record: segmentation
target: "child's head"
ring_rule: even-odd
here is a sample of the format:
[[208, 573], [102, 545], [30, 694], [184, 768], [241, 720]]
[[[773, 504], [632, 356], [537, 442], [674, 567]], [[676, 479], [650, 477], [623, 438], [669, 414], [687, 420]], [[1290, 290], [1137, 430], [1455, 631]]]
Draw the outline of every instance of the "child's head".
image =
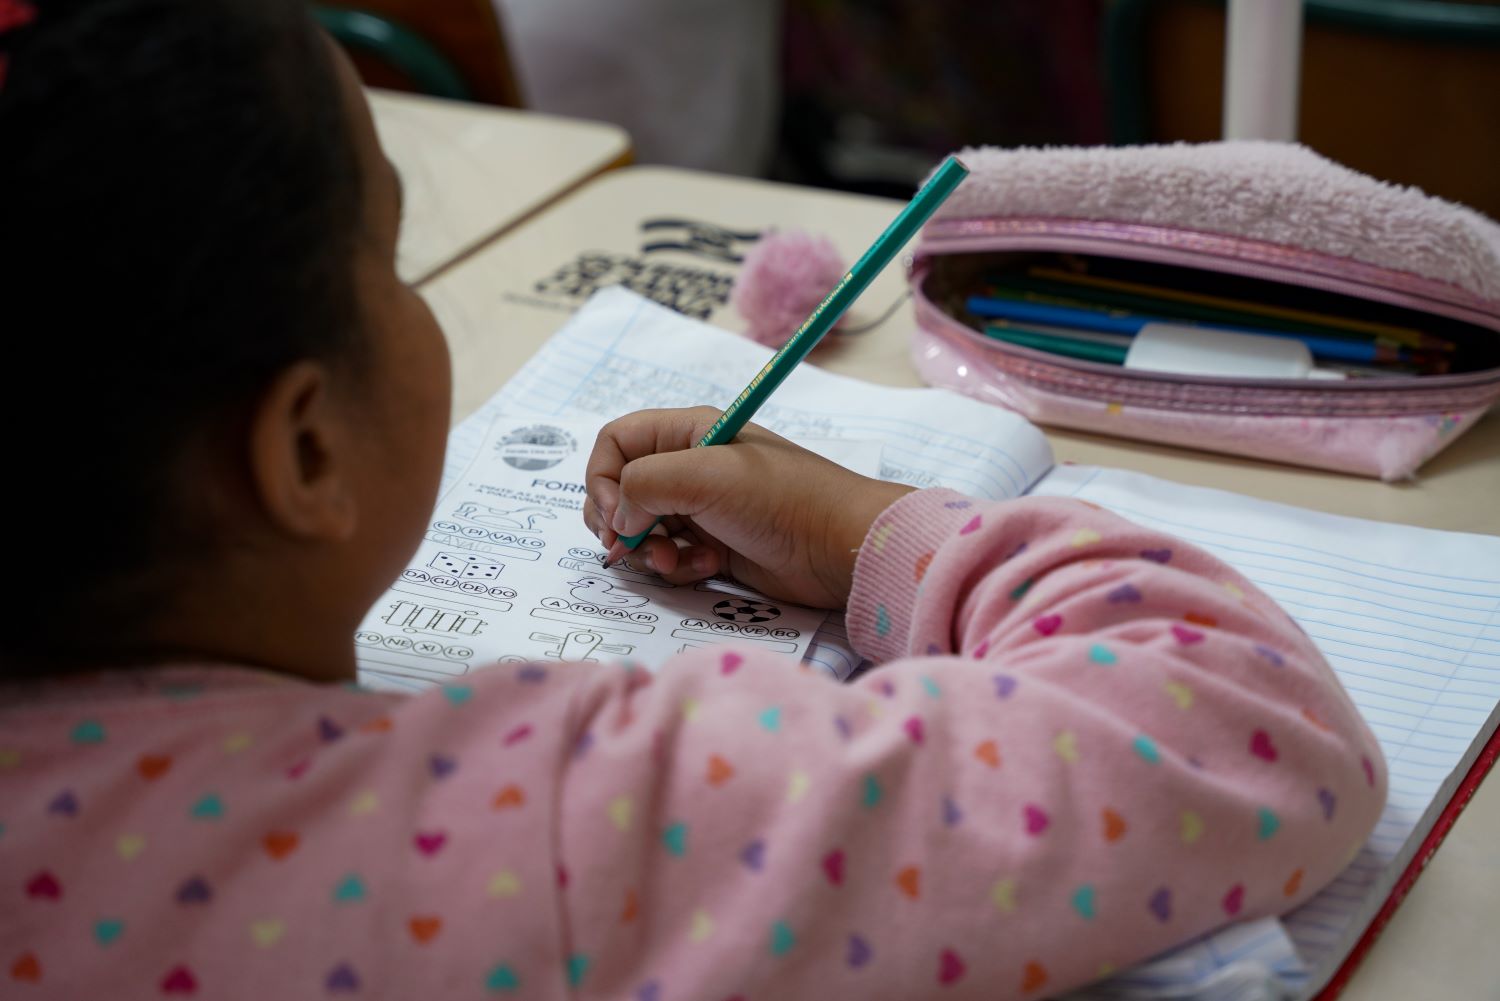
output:
[[0, 0], [0, 170], [0, 329], [10, 384], [5, 395], [12, 574], [27, 593], [0, 656], [7, 673], [165, 656], [240, 659], [305, 673], [349, 669], [349, 630], [410, 554], [433, 502], [449, 408], [448, 358], [441, 334], [424, 304], [394, 273], [400, 185], [381, 152], [353, 69], [293, 0]]

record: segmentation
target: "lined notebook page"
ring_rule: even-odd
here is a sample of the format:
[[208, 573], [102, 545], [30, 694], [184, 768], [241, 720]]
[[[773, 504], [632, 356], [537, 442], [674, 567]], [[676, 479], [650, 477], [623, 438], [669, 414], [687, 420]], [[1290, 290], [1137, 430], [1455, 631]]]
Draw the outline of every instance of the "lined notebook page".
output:
[[1270, 917], [1230, 925], [1212, 934], [1101, 981], [1064, 995], [1061, 1001], [1281, 1001], [1298, 996], [1306, 979], [1306, 970], [1282, 922]]
[[1190, 540], [1232, 565], [1290, 611], [1324, 653], [1381, 743], [1390, 772], [1390, 799], [1372, 835], [1342, 876], [1283, 921], [1308, 970], [1291, 981], [1301, 995], [1311, 996], [1327, 981], [1378, 909], [1500, 719], [1500, 538], [1438, 531], [1338, 517], [1208, 489], [1188, 487], [1137, 474], [1086, 467], [1058, 467], [1035, 487], [1032, 494], [1061, 494], [1087, 499], [1135, 521]]
[[[644, 408], [708, 405], [727, 408], [773, 353], [743, 338], [681, 315], [616, 286], [597, 292], [492, 399], [451, 432], [447, 469], [454, 477], [464, 468], [494, 416], [501, 413], [570, 416], [596, 414], [614, 417]], [[754, 417], [755, 422], [783, 436], [800, 439], [856, 439], [883, 443], [883, 479], [921, 486], [949, 485], [978, 497], [1018, 497], [1053, 465], [1053, 456], [1043, 433], [1019, 416], [943, 390], [880, 387], [835, 375], [805, 364], [796, 369]]]

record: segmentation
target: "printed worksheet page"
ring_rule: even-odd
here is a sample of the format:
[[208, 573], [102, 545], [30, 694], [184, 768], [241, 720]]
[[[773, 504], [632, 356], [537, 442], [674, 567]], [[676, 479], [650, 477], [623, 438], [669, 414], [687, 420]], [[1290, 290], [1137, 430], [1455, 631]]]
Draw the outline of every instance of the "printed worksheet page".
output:
[[[562, 418], [592, 415], [611, 419], [639, 409], [699, 405], [727, 406], [774, 353], [747, 339], [674, 312], [620, 287], [600, 289], [489, 401], [455, 427], [450, 436], [444, 476], [445, 488], [464, 471], [497, 414], [528, 413]], [[843, 457], [836, 461], [867, 475], [921, 487], [947, 486], [981, 498], [1019, 497], [1054, 464], [1051, 449], [1041, 431], [1019, 415], [941, 389], [880, 386], [825, 372], [809, 362], [800, 365], [752, 420], [815, 450], [814, 441], [866, 442], [883, 446], [875, 468], [859, 468]], [[829, 615], [803, 656], [807, 662], [841, 680], [856, 672], [862, 661], [847, 639], [842, 612]]]
[[[412, 689], [456, 678], [482, 665], [497, 662], [634, 660], [655, 668], [674, 654], [731, 640], [800, 660], [827, 613], [770, 600], [725, 578], [678, 587], [627, 561], [604, 568], [604, 551], [582, 521], [586, 464], [602, 419], [495, 417], [467, 466], [443, 492], [418, 551], [384, 598], [368, 613], [355, 636], [362, 681], [375, 687]], [[879, 469], [880, 445], [869, 441], [808, 441], [809, 448], [862, 473]]]

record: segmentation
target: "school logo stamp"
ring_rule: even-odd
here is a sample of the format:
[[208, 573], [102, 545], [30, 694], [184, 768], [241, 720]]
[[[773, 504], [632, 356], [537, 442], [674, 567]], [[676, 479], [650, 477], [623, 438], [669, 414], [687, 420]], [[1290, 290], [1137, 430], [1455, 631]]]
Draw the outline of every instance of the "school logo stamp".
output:
[[571, 434], [559, 427], [539, 424], [521, 428], [510, 432], [496, 444], [496, 453], [509, 465], [520, 470], [535, 471], [552, 468], [577, 451], [577, 443]]

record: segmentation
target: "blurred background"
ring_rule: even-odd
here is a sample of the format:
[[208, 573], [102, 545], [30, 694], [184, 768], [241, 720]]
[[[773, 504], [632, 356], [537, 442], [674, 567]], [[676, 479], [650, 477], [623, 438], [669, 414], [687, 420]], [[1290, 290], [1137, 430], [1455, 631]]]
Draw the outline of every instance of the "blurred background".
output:
[[[1226, 13], [1222, 0], [628, 0], [342, 0], [322, 6], [324, 21], [350, 49], [369, 83], [616, 123], [631, 133], [637, 162], [674, 165], [905, 198], [940, 156], [964, 145], [1072, 145], [1211, 140], [1221, 137]], [[1325, 156], [1382, 179], [1416, 186], [1500, 218], [1500, 0], [1305, 0], [1297, 138]]]

